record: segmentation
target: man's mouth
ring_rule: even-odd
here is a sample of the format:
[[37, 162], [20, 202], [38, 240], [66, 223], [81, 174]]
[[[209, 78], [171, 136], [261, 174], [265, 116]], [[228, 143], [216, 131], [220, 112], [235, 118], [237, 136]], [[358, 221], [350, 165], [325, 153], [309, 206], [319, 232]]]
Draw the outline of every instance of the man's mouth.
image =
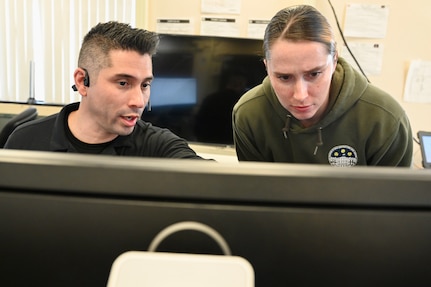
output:
[[138, 116], [122, 116], [123, 119], [125, 124], [128, 126], [134, 126], [139, 118]]

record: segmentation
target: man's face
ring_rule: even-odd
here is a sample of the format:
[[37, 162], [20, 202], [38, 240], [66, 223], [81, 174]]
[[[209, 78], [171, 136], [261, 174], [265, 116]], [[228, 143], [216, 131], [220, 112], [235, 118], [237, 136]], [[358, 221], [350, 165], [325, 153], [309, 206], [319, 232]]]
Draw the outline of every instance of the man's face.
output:
[[150, 84], [153, 78], [151, 56], [147, 54], [141, 55], [135, 51], [119, 50], [114, 50], [109, 53], [111, 65], [100, 70], [96, 79], [90, 78], [90, 85], [87, 89], [87, 94], [80, 105], [86, 105], [85, 107], [94, 125], [94, 132], [98, 133], [100, 137], [110, 138], [114, 138], [118, 135], [127, 135], [132, 132], [137, 121], [141, 116], [150, 96]]
[[283, 107], [287, 110], [306, 127], [317, 123], [323, 115], [328, 104], [329, 98], [329, 92], [332, 76], [336, 66], [336, 61], [332, 55], [328, 54], [325, 46], [321, 43], [308, 41], [294, 42], [283, 40], [277, 40], [272, 46], [270, 50], [270, 56], [265, 62], [267, 69], [269, 78], [279, 101]]

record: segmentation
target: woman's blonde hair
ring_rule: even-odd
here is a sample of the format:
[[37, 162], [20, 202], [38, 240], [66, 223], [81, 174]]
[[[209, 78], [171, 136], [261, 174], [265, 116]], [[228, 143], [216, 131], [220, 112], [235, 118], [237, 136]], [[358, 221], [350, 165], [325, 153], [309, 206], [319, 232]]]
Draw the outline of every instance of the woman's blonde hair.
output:
[[327, 47], [328, 53], [334, 56], [336, 55], [336, 43], [332, 28], [327, 19], [314, 7], [307, 5], [300, 5], [296, 6], [288, 7], [279, 11], [271, 20], [266, 29], [264, 37], [263, 48], [265, 58], [270, 58], [270, 52], [272, 45], [276, 40], [281, 39], [292, 41], [310, 41], [319, 42], [323, 44]]

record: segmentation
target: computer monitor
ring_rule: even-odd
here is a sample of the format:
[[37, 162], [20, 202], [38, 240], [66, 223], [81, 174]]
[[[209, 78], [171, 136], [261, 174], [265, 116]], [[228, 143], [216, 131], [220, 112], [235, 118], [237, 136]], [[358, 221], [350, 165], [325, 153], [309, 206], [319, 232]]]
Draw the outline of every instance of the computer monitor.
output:
[[[181, 222], [194, 222], [208, 226], [218, 232], [228, 245], [232, 255], [243, 257], [251, 263], [255, 270], [255, 286], [420, 286], [429, 281], [429, 267], [431, 263], [431, 174], [429, 170], [374, 167], [336, 168], [324, 165], [281, 164], [275, 163], [222, 163], [203, 161], [139, 158], [0, 150], [0, 278], [3, 286], [105, 286], [114, 258], [127, 251], [146, 251], [159, 232], [168, 227]], [[203, 254], [223, 254], [219, 245], [207, 235], [195, 230], [185, 230], [168, 236], [157, 248], [157, 252], [180, 252]]]
[[416, 134], [418, 135], [421, 151], [422, 159], [422, 166], [425, 168], [431, 168], [431, 132], [429, 131], [420, 131]]

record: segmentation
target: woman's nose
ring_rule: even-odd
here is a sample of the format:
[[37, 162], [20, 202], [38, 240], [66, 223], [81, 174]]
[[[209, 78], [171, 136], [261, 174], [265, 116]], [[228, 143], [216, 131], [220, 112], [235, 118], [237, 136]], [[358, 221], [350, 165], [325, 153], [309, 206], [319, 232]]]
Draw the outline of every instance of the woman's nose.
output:
[[308, 95], [307, 85], [302, 79], [296, 81], [294, 89], [294, 93], [293, 97], [297, 100], [299, 101], [303, 101]]

